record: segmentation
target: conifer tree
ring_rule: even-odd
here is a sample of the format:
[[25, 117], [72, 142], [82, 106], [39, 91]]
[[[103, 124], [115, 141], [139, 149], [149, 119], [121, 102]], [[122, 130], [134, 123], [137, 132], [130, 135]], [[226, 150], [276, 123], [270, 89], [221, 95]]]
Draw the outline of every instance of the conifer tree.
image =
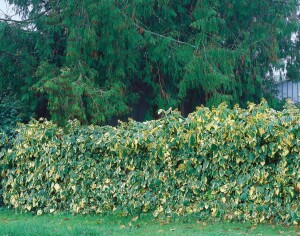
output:
[[159, 108], [180, 108], [185, 114], [201, 104], [213, 106], [225, 101], [231, 105], [238, 103], [245, 106], [248, 101], [259, 102], [262, 97], [268, 94], [268, 85], [265, 76], [270, 66], [276, 67], [280, 59], [289, 56], [289, 76], [293, 79], [298, 76], [299, 69], [298, 42], [292, 42], [291, 34], [298, 31], [299, 25], [297, 11], [299, 4], [296, 0], [279, 1], [265, 0], [213, 0], [186, 0], [182, 1], [134, 0], [96, 0], [9, 0], [23, 16], [23, 20], [18, 22], [7, 19], [0, 20], [0, 58], [1, 62], [0, 81], [2, 88], [9, 86], [27, 102], [28, 107], [40, 115], [50, 114], [52, 119], [63, 125], [69, 119], [77, 118], [84, 123], [104, 124], [112, 118], [128, 114], [143, 96], [147, 100], [148, 107], [147, 117], [152, 118]]

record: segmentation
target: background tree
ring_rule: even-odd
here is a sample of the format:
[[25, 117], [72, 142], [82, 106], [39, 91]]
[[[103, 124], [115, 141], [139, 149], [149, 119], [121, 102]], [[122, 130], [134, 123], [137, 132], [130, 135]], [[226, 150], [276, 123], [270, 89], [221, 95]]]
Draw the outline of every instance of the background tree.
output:
[[299, 4], [297, 0], [278, 1], [240, 0], [204, 1], [188, 0], [183, 1], [131, 0], [82, 1], [76, 0], [9, 0], [23, 16], [24, 21], [18, 22], [2, 19], [0, 31], [0, 53], [1, 67], [0, 82], [3, 88], [9, 86], [26, 101], [27, 106], [39, 116], [50, 116], [54, 120], [62, 124], [69, 119], [77, 118], [84, 123], [105, 124], [113, 117], [128, 115], [141, 100], [145, 101], [147, 105], [146, 119], [154, 117], [158, 108], [178, 107], [185, 115], [201, 104], [212, 106], [225, 101], [232, 105], [239, 102], [244, 107], [248, 101], [258, 102], [265, 95], [270, 101], [268, 80], [264, 79], [270, 65], [277, 66], [279, 59], [289, 56], [289, 75], [292, 79], [298, 77], [299, 67], [298, 41], [292, 43], [291, 34], [298, 31], [299, 26], [297, 10]]

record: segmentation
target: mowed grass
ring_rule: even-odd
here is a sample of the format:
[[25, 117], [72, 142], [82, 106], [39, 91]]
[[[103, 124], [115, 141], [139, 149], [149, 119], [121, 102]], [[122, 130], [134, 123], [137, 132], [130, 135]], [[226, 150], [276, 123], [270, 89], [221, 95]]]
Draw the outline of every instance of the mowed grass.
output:
[[198, 220], [191, 220], [185, 223], [183, 218], [169, 223], [165, 220], [154, 219], [150, 214], [138, 217], [103, 216], [101, 215], [74, 215], [67, 214], [45, 215], [37, 216], [26, 213], [20, 213], [2, 208], [0, 211], [0, 235], [10, 235], [14, 236], [21, 235], [52, 235], [112, 235], [300, 235], [300, 229], [296, 226], [287, 227], [279, 225], [254, 225], [250, 223], [209, 222], [205, 222]]

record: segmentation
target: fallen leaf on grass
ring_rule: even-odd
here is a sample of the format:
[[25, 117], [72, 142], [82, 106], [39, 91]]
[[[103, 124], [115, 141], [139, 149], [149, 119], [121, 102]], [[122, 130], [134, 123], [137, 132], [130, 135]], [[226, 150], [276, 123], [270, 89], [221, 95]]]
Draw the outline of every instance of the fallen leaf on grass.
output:
[[133, 217], [132, 220], [133, 221], [135, 222], [136, 220], [137, 222], [138, 216], [135, 217]]
[[42, 214], [43, 213], [42, 210], [38, 210], [37, 213], [38, 216]]
[[171, 231], [175, 231], [177, 229], [175, 228], [171, 229], [169, 230]]
[[120, 225], [120, 229], [125, 229], [125, 225]]
[[65, 218], [62, 220], [66, 221], [71, 220], [69, 218]]
[[5, 223], [9, 222], [5, 219], [2, 221]]

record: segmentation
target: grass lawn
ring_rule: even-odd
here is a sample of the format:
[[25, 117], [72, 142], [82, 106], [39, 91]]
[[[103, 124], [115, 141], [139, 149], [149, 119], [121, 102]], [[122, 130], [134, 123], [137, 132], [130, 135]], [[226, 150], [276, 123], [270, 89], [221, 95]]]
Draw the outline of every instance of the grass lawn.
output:
[[130, 217], [105, 216], [99, 215], [74, 216], [67, 214], [48, 215], [36, 216], [29, 214], [21, 214], [11, 210], [0, 208], [0, 235], [10, 235], [14, 236], [21, 235], [36, 235], [40, 236], [47, 235], [122, 235], [300, 235], [300, 228], [295, 226], [287, 227], [276, 225], [253, 225], [249, 223], [206, 222], [196, 221], [185, 223], [179, 221], [177, 222], [167, 223], [161, 220], [155, 220], [150, 215], [141, 217], [137, 219]]

